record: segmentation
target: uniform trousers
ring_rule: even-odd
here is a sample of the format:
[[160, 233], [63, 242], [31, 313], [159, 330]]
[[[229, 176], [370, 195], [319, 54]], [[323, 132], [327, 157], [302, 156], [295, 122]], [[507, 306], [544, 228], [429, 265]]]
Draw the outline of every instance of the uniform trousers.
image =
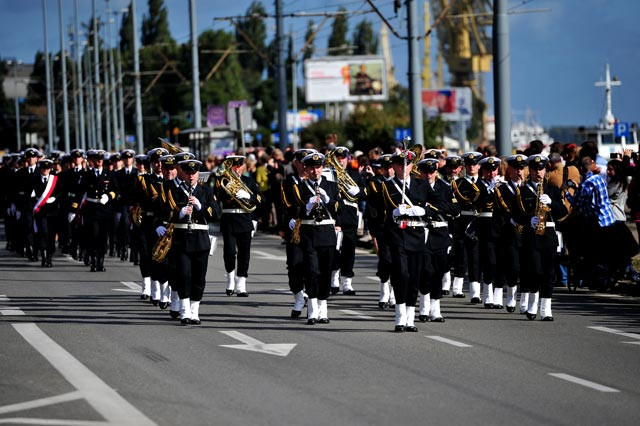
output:
[[[522, 280], [526, 289], [531, 293], [540, 292], [540, 298], [551, 298], [553, 290], [553, 280], [556, 250], [555, 246], [538, 248], [534, 246], [533, 241], [525, 241], [523, 245], [525, 256], [520, 260], [523, 268]], [[534, 236], [529, 237], [534, 239]]]
[[35, 246], [36, 249], [45, 250], [50, 254], [55, 253], [55, 245], [58, 217], [54, 216], [43, 216], [37, 215], [33, 218], [37, 228], [35, 236], [36, 245]]
[[288, 272], [289, 286], [293, 294], [296, 294], [304, 289], [304, 273], [306, 266], [303, 261], [304, 254], [300, 244], [295, 244], [288, 241], [286, 243], [287, 268]]
[[156, 235], [152, 225], [144, 222], [139, 231], [138, 245], [139, 253], [139, 266], [142, 277], [149, 277], [151, 276], [153, 264], [152, 263], [151, 253], [153, 248], [153, 244], [157, 235]]
[[117, 225], [117, 236], [118, 248], [122, 249], [130, 246], [130, 232], [131, 224], [129, 210], [130, 212], [130, 206], [123, 206], [120, 211], [121, 215], [120, 220]]
[[[520, 274], [520, 253], [521, 249], [513, 238], [509, 237], [504, 237], [496, 244], [496, 275], [495, 282], [497, 286], [501, 287], [506, 284], [509, 287], [514, 287], [517, 285]], [[521, 291], [523, 290], [521, 283]]]
[[346, 277], [353, 278], [354, 274], [353, 269], [355, 261], [355, 253], [357, 238], [357, 227], [342, 227], [343, 238], [340, 250], [336, 250], [333, 262], [332, 270], [340, 270], [340, 275]]
[[415, 306], [418, 294], [418, 289], [421, 282], [421, 277], [424, 266], [424, 251], [410, 251], [402, 247], [394, 246], [390, 246], [391, 257], [392, 261], [391, 280], [391, 284], [394, 290], [395, 299], [397, 304], [401, 304], [405, 303], [409, 306]]
[[203, 295], [206, 283], [206, 275], [208, 263], [208, 250], [192, 252], [186, 252], [183, 250], [171, 250], [170, 253], [172, 262], [175, 266], [175, 280], [180, 283], [177, 287], [178, 294], [180, 299], [190, 298], [192, 302], [202, 300]]
[[[465, 255], [467, 262], [466, 268], [468, 273], [469, 281], [472, 282], [480, 282], [480, 256], [479, 243], [477, 239], [473, 239], [469, 237], [465, 236], [463, 240], [463, 247]], [[464, 276], [462, 275], [455, 275], [458, 276]]]
[[480, 239], [478, 244], [479, 258], [479, 265], [481, 272], [483, 282], [487, 284], [493, 283], [496, 273], [496, 245], [494, 241], [488, 238], [486, 239]]
[[109, 217], [102, 217], [99, 215], [90, 215], [84, 220], [88, 222], [90, 243], [89, 246], [91, 255], [96, 257], [103, 258], [107, 249], [107, 233], [111, 221]]
[[424, 267], [420, 284], [420, 292], [423, 294], [430, 294], [431, 301], [432, 300], [442, 299], [442, 279], [444, 275], [448, 270], [448, 258], [447, 249], [441, 250], [427, 250], [424, 255]]
[[[225, 269], [227, 273], [236, 270], [236, 277], [248, 277], [248, 272], [250, 260], [251, 232], [232, 232], [224, 227], [221, 230], [223, 237], [224, 245], [223, 254]], [[237, 256], [237, 269], [236, 266], [236, 254]]]
[[377, 246], [377, 253], [378, 259], [377, 268], [377, 272], [376, 274], [382, 283], [389, 281], [391, 274], [391, 268], [392, 264], [390, 248], [388, 244], [384, 240], [382, 235], [376, 238]]
[[335, 246], [314, 246], [311, 238], [305, 238], [304, 235], [301, 239], [302, 250], [304, 254], [303, 258], [304, 266], [306, 273], [305, 281], [306, 293], [310, 299], [317, 298], [320, 300], [327, 300], [330, 294], [331, 276], [331, 267], [335, 251]]

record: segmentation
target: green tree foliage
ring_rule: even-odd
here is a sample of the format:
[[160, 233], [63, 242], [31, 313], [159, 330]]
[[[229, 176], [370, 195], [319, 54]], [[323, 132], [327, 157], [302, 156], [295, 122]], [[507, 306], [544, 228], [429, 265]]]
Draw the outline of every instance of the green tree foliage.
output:
[[[328, 54], [334, 56], [345, 55], [349, 54], [350, 50], [349, 44], [347, 40], [348, 26], [347, 14], [340, 14], [334, 18], [331, 35], [328, 40]], [[342, 7], [338, 10], [341, 12], [346, 12], [346, 8]]]
[[313, 20], [309, 20], [307, 26], [306, 32], [304, 37], [305, 43], [311, 39], [311, 40], [307, 45], [303, 52], [303, 60], [306, 60], [312, 58], [315, 50], [315, 37], [314, 33], [316, 28], [315, 29], [315, 24]]
[[[266, 41], [267, 37], [265, 20], [259, 16], [267, 15], [264, 7], [260, 1], [253, 1], [246, 12], [247, 18], [239, 20], [235, 36], [236, 42], [239, 50], [253, 50], [252, 46], [247, 42], [243, 34], [247, 36], [260, 52], [266, 51]], [[251, 91], [258, 85], [262, 79], [262, 75], [266, 64], [263, 58], [256, 51], [251, 53], [241, 54], [239, 57], [242, 79], [245, 83], [247, 90]]]
[[353, 37], [353, 44], [355, 47], [354, 53], [357, 55], [363, 55], [376, 54], [378, 50], [378, 38], [374, 33], [372, 23], [366, 19], [363, 19], [356, 27]]
[[123, 54], [130, 54], [133, 48], [133, 29], [132, 27], [133, 23], [131, 13], [129, 12], [131, 9], [131, 4], [130, 4], [127, 12], [122, 14], [121, 26], [119, 31], [120, 41], [120, 49]]
[[300, 146], [304, 146], [308, 144], [313, 145], [315, 148], [320, 150], [325, 148], [325, 135], [332, 133], [336, 133], [338, 136], [338, 141], [342, 144], [345, 140], [344, 124], [328, 120], [322, 120], [313, 124], [302, 130], [300, 134]]
[[168, 14], [163, 0], [148, 0], [149, 15], [143, 15], [141, 30], [142, 28], [142, 44], [145, 46], [164, 43], [173, 44], [175, 43], [170, 33], [168, 19]]

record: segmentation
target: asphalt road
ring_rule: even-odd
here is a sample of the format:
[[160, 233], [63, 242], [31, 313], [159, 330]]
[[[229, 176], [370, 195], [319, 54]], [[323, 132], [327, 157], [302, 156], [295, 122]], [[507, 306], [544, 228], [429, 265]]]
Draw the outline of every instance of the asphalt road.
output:
[[55, 257], [53, 269], [45, 269], [0, 249], [0, 424], [121, 425], [285, 425], [489, 424], [548, 425], [639, 425], [640, 421], [640, 300], [632, 297], [557, 290], [554, 299], [554, 322], [528, 321], [523, 315], [485, 309], [462, 299], [445, 298], [441, 304], [446, 323], [418, 323], [419, 333], [393, 334], [393, 312], [378, 310], [375, 257], [360, 251], [356, 263], [355, 296], [333, 296], [329, 302], [330, 325], [306, 326], [306, 321], [289, 319], [292, 298], [288, 291], [283, 247], [278, 238], [259, 234], [253, 244], [247, 299], [225, 296], [221, 249], [210, 259], [206, 292], [200, 313], [202, 326], [181, 326], [164, 311], [138, 299], [139, 269], [130, 263], [107, 258], [105, 273], [90, 273], [85, 266], [69, 258]]

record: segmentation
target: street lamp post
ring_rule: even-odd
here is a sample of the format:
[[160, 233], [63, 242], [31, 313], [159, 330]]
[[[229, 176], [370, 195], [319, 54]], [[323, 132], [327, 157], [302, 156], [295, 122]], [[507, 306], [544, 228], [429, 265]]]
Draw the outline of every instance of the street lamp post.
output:
[[21, 151], [21, 140], [20, 117], [20, 113], [18, 92], [17, 81], [17, 66], [22, 62], [16, 59], [6, 61], [8, 65], [13, 65], [13, 72], [14, 94], [14, 104], [15, 108], [16, 120], [16, 130], [17, 142], [16, 147], [17, 151]]

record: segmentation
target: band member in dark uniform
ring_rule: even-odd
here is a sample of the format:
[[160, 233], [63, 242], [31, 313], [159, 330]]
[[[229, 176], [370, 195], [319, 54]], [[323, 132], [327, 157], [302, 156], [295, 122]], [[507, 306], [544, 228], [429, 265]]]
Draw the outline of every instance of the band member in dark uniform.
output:
[[[163, 219], [173, 226], [171, 248], [169, 252], [169, 263], [175, 266], [175, 278], [180, 299], [180, 314], [181, 324], [185, 325], [189, 324], [200, 325], [199, 309], [206, 283], [206, 276], [210, 246], [210, 241], [208, 231], [208, 223], [219, 216], [219, 208], [209, 187], [198, 185], [199, 170], [203, 164], [197, 160], [184, 160], [179, 162], [179, 180], [175, 179], [165, 186], [167, 201], [164, 205]], [[160, 227], [155, 230], [159, 236], [165, 236]]]
[[385, 238], [390, 247], [392, 262], [391, 281], [396, 299], [395, 312], [395, 332], [418, 332], [415, 322], [415, 306], [424, 267], [424, 257], [426, 238], [424, 217], [426, 213], [425, 208], [427, 200], [427, 184], [424, 180], [411, 177], [412, 163], [414, 155], [411, 151], [402, 151], [392, 155], [392, 167], [395, 173], [395, 177], [384, 182], [383, 191], [386, 209], [385, 214]]
[[70, 154], [72, 164], [69, 169], [60, 173], [59, 177], [61, 185], [64, 191], [59, 200], [62, 218], [69, 227], [70, 243], [70, 253], [73, 259], [78, 260], [82, 260], [86, 249], [85, 244], [85, 240], [82, 236], [82, 224], [78, 215], [82, 194], [82, 178], [84, 174], [84, 163], [86, 155], [84, 151], [80, 149], [73, 149]]
[[43, 159], [38, 162], [39, 172], [31, 176], [30, 191], [32, 195], [33, 207], [32, 207], [34, 222], [33, 227], [35, 234], [35, 247], [40, 250], [41, 260], [41, 266], [46, 267], [52, 267], [52, 257], [55, 251], [55, 242], [59, 219], [58, 199], [62, 185], [58, 185], [58, 176], [51, 173], [53, 165], [53, 161], [48, 159]]
[[[220, 229], [223, 236], [224, 246], [223, 256], [227, 278], [226, 294], [230, 296], [235, 293], [238, 297], [248, 297], [246, 285], [250, 260], [250, 254], [252, 235], [256, 230], [257, 224], [252, 213], [263, 200], [263, 196], [255, 180], [248, 176], [243, 175], [245, 158], [247, 157], [236, 155], [226, 157], [215, 181], [215, 194], [217, 199], [222, 205], [222, 215], [220, 223]], [[231, 187], [232, 184], [238, 184], [238, 188]], [[229, 186], [225, 189], [227, 182]]]
[[[293, 228], [295, 227], [295, 220], [299, 215], [300, 206], [295, 200], [294, 187], [300, 183], [305, 176], [302, 160], [305, 156], [315, 152], [315, 150], [307, 149], [299, 149], [294, 153], [293, 162], [293, 173], [289, 174], [281, 183], [281, 196], [284, 207], [283, 212], [283, 216], [279, 221], [280, 227], [279, 234], [285, 240], [286, 246], [287, 265], [289, 285], [291, 291], [294, 297], [294, 302], [291, 313], [291, 318], [299, 318], [305, 305], [304, 280], [304, 275], [305, 265], [303, 262], [303, 252], [299, 240], [296, 242], [292, 241]], [[293, 220], [293, 225], [289, 225]]]
[[14, 203], [16, 212], [15, 216], [19, 230], [17, 234], [17, 251], [20, 256], [25, 255], [30, 261], [38, 261], [38, 251], [34, 245], [33, 217], [30, 186], [33, 175], [37, 174], [37, 162], [44, 155], [34, 148], [28, 148], [24, 151], [23, 158], [24, 166], [16, 172], [14, 181], [16, 194]]
[[454, 280], [453, 287], [460, 286], [466, 271], [468, 273], [471, 304], [481, 304], [480, 294], [480, 273], [478, 241], [467, 233], [469, 225], [476, 217], [478, 212], [475, 204], [480, 194], [480, 190], [477, 185], [479, 168], [478, 162], [482, 159], [482, 154], [478, 152], [468, 152], [462, 155], [466, 172], [465, 177], [452, 181], [452, 187], [461, 209], [461, 215], [454, 228], [454, 251], [455, 255]]
[[121, 261], [125, 261], [128, 256], [128, 249], [131, 245], [131, 230], [132, 226], [131, 219], [131, 211], [136, 204], [135, 195], [135, 188], [138, 175], [138, 171], [134, 164], [135, 151], [131, 149], [126, 149], [120, 152], [120, 156], [123, 162], [123, 167], [114, 173], [120, 189], [120, 196], [116, 208], [116, 229], [118, 245], [117, 250]]
[[440, 300], [443, 294], [442, 287], [443, 277], [449, 267], [448, 258], [448, 253], [452, 245], [452, 239], [449, 233], [447, 220], [457, 218], [460, 213], [457, 201], [450, 186], [438, 176], [439, 158], [428, 158], [421, 161], [417, 165], [422, 177], [427, 183], [427, 202], [425, 206], [426, 230], [428, 234], [425, 249], [423, 274], [420, 284], [420, 291], [419, 320], [424, 323], [429, 319], [434, 322], [444, 322], [440, 307]]
[[[451, 289], [452, 297], [457, 298], [464, 298], [463, 287], [464, 279], [459, 277], [453, 280], [451, 276], [451, 269], [455, 266], [456, 254], [456, 246], [454, 243], [448, 255], [448, 266], [444, 276], [442, 285], [443, 291], [443, 295], [448, 295]], [[452, 154], [445, 157], [445, 165], [438, 170], [442, 176], [443, 181], [452, 187], [452, 182], [457, 181], [462, 168], [462, 158], [457, 155]], [[450, 235], [459, 235], [461, 231], [456, 230], [461, 219], [461, 215], [453, 219], [448, 219], [448, 226]]]
[[294, 187], [295, 199], [299, 207], [298, 216], [292, 225], [292, 229], [298, 232], [302, 249], [306, 275], [304, 281], [308, 298], [307, 313], [307, 324], [312, 325], [318, 323], [329, 323], [327, 301], [330, 293], [331, 279], [331, 267], [337, 242], [336, 233], [340, 231], [339, 214], [340, 202], [338, 185], [322, 177], [322, 168], [326, 157], [319, 153], [312, 153], [303, 158], [304, 170], [306, 177]]
[[553, 287], [552, 278], [554, 271], [554, 263], [558, 242], [555, 230], [554, 218], [561, 218], [567, 215], [567, 210], [558, 188], [552, 185], [548, 185], [544, 179], [548, 160], [545, 156], [537, 154], [528, 157], [529, 178], [523, 186], [516, 189], [516, 204], [519, 208], [514, 210], [516, 221], [523, 226], [522, 238], [524, 255], [521, 260], [523, 270], [522, 279], [529, 292], [528, 308], [526, 314], [528, 320], [534, 320], [537, 315], [539, 301], [540, 303], [540, 316], [543, 321], [553, 321], [551, 309], [551, 299]]
[[[522, 154], [517, 154], [506, 158], [508, 166], [506, 170], [505, 183], [496, 187], [495, 194], [494, 214], [493, 219], [500, 228], [500, 236], [496, 243], [496, 287], [494, 291], [494, 304], [502, 305], [502, 298], [498, 298], [495, 291], [507, 284], [506, 308], [508, 312], [514, 312], [516, 308], [516, 292], [521, 270], [520, 265], [520, 253], [522, 249], [522, 226], [514, 221], [513, 209], [517, 207], [515, 201], [516, 189], [522, 186], [523, 171], [526, 166], [526, 157]], [[525, 305], [521, 313], [525, 313], [528, 306], [528, 292], [521, 289], [521, 298]], [[525, 295], [527, 299], [522, 299]]]

